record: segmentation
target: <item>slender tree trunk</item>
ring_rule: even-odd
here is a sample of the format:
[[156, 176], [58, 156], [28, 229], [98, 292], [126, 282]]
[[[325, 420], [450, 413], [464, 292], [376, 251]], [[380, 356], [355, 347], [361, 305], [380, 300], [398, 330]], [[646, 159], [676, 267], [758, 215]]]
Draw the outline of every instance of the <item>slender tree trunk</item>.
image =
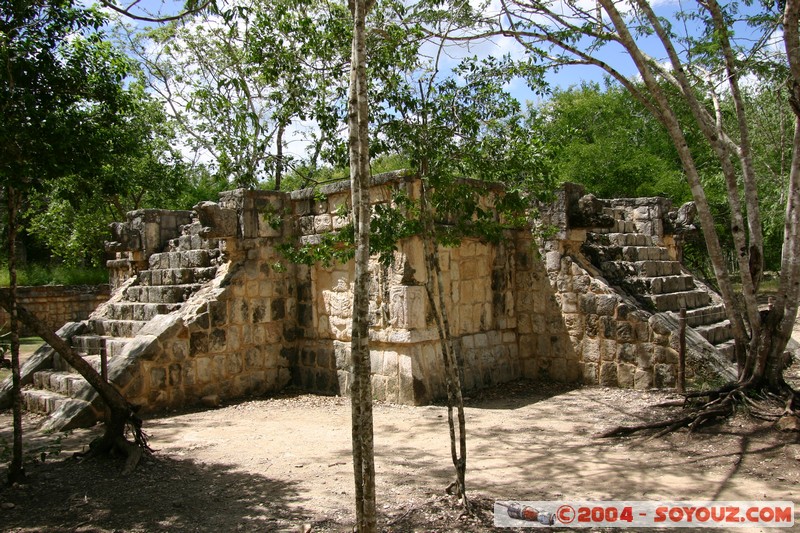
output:
[[370, 282], [369, 263], [370, 200], [369, 191], [370, 186], [367, 83], [366, 66], [366, 16], [371, 4], [364, 0], [355, 0], [350, 3], [354, 24], [351, 67], [348, 125], [349, 129], [350, 172], [351, 180], [353, 212], [356, 234], [356, 242], [351, 350], [352, 372], [351, 400], [354, 473], [356, 504], [356, 530], [360, 533], [370, 533], [377, 530], [374, 460], [372, 398], [370, 372], [369, 327], [369, 286]]
[[286, 124], [282, 119], [279, 123], [276, 134], [276, 154], [275, 177], [275, 181], [274, 190], [280, 190], [282, 178], [284, 170], [283, 151], [283, 140]]
[[8, 212], [9, 257], [8, 261], [9, 279], [9, 305], [7, 309], [9, 314], [11, 350], [13, 435], [12, 458], [9, 468], [8, 479], [10, 483], [19, 482], [25, 479], [23, 460], [22, 425], [22, 402], [19, 351], [20, 346], [17, 298], [17, 279], [16, 250], [17, 228], [18, 193], [11, 185], [6, 188]]
[[[427, 189], [423, 180], [421, 188], [420, 209], [423, 222], [423, 231], [422, 240], [427, 269], [426, 284], [426, 291], [429, 303], [433, 311], [443, 355], [448, 405], [448, 421], [451, 455], [456, 474], [456, 491], [463, 504], [465, 512], [469, 514], [471, 510], [466, 493], [466, 429], [462, 387], [464, 377], [463, 360], [457, 352], [452, 338], [444, 296], [445, 292], [434, 228], [433, 214], [430, 210], [427, 199]], [[457, 427], [454, 418], [454, 407], [458, 421]], [[434, 293], [438, 293], [438, 300], [434, 297]]]

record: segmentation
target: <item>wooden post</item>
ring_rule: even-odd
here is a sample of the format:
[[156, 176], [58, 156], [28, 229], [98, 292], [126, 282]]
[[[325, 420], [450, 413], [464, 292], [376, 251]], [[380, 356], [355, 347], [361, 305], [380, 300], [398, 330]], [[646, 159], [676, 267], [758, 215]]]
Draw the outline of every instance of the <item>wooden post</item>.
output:
[[681, 308], [679, 315], [679, 340], [678, 361], [677, 392], [682, 394], [685, 393], [685, 370], [686, 348], [686, 308]]
[[100, 351], [101, 369], [100, 373], [103, 381], [108, 381], [108, 365], [106, 349], [102, 348]]

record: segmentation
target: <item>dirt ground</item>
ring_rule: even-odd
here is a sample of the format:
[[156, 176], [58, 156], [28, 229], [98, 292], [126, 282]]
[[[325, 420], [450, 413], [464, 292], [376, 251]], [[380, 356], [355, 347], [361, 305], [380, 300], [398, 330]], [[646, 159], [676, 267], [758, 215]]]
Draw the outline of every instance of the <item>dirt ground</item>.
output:
[[[572, 389], [557, 385], [520, 381], [469, 398], [467, 411], [468, 451], [467, 488], [478, 510], [475, 518], [461, 519], [457, 504], [444, 490], [453, 478], [449, 451], [446, 408], [439, 406], [416, 407], [379, 404], [375, 407], [375, 438], [379, 524], [382, 531], [492, 531], [494, 500], [800, 500], [800, 439], [797, 433], [780, 433], [743, 417], [697, 434], [678, 433], [655, 441], [638, 438], [600, 439], [594, 435], [619, 423], [632, 423], [663, 416], [668, 409], [652, 406], [674, 397], [669, 394], [593, 387]], [[353, 501], [349, 399], [288, 393], [273, 398], [255, 399], [210, 410], [169, 414], [146, 420], [154, 453], [129, 477], [121, 477], [121, 459], [74, 459], [71, 453], [84, 447], [98, 430], [79, 430], [64, 437], [36, 433], [34, 417], [26, 418], [29, 483], [0, 489], [0, 531], [112, 532], [191, 531], [352, 531]], [[10, 416], [0, 413], [0, 438], [10, 442]]]

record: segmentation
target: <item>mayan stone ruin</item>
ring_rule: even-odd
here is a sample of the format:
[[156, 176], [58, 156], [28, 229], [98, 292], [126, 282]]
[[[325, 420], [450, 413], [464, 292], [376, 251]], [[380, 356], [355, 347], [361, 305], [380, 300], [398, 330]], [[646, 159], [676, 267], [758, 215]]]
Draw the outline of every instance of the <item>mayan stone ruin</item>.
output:
[[[342, 395], [348, 392], [352, 289], [352, 264], [306, 266], [290, 263], [277, 249], [282, 242], [313, 242], [345, 225], [341, 207], [350, 204], [349, 182], [292, 192], [237, 190], [222, 193], [217, 202], [202, 202], [191, 211], [141, 210], [128, 213], [126, 221], [114, 225], [110, 249], [111, 296], [84, 321], [67, 323], [58, 332], [100, 369], [101, 354], [108, 360], [108, 377], [130, 401], [148, 413], [272, 393], [292, 385], [309, 392]], [[681, 233], [693, 230], [690, 209], [674, 210], [666, 198], [603, 200], [586, 195], [581, 187], [567, 184], [528, 229], [508, 230], [499, 245], [466, 238], [459, 246], [440, 249], [452, 332], [465, 364], [466, 391], [524, 378], [646, 389], [675, 386], [678, 345], [676, 311], [688, 308], [689, 377], [698, 372], [734, 377], [729, 360], [729, 329], [719, 298], [697, 280], [679, 263]], [[371, 332], [372, 385], [375, 399], [418, 405], [446, 396], [438, 334], [426, 302], [424, 257], [419, 237], [399, 241], [391, 266], [372, 263]], [[89, 425], [103, 418], [103, 405], [92, 388], [46, 345], [26, 362], [22, 371], [26, 408], [49, 414], [44, 427], [60, 429]], [[370, 194], [374, 203], [389, 203], [400, 189], [413, 199], [419, 196], [419, 181], [402, 172], [375, 176]], [[0, 387], [0, 408], [10, 405], [10, 382]]]

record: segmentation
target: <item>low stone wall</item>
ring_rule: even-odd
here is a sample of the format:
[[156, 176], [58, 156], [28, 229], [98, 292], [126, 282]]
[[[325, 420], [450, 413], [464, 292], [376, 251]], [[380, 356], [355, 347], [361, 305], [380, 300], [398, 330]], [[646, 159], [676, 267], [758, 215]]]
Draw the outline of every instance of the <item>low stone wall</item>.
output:
[[[69, 322], [77, 322], [85, 319], [101, 304], [108, 300], [111, 291], [108, 284], [97, 285], [65, 286], [60, 285], [44, 286], [31, 286], [18, 287], [17, 292], [18, 303], [41, 320], [54, 332]], [[0, 330], [8, 330], [9, 316], [5, 309], [0, 308]], [[21, 335], [26, 336], [34, 334], [26, 325], [21, 324]]]

